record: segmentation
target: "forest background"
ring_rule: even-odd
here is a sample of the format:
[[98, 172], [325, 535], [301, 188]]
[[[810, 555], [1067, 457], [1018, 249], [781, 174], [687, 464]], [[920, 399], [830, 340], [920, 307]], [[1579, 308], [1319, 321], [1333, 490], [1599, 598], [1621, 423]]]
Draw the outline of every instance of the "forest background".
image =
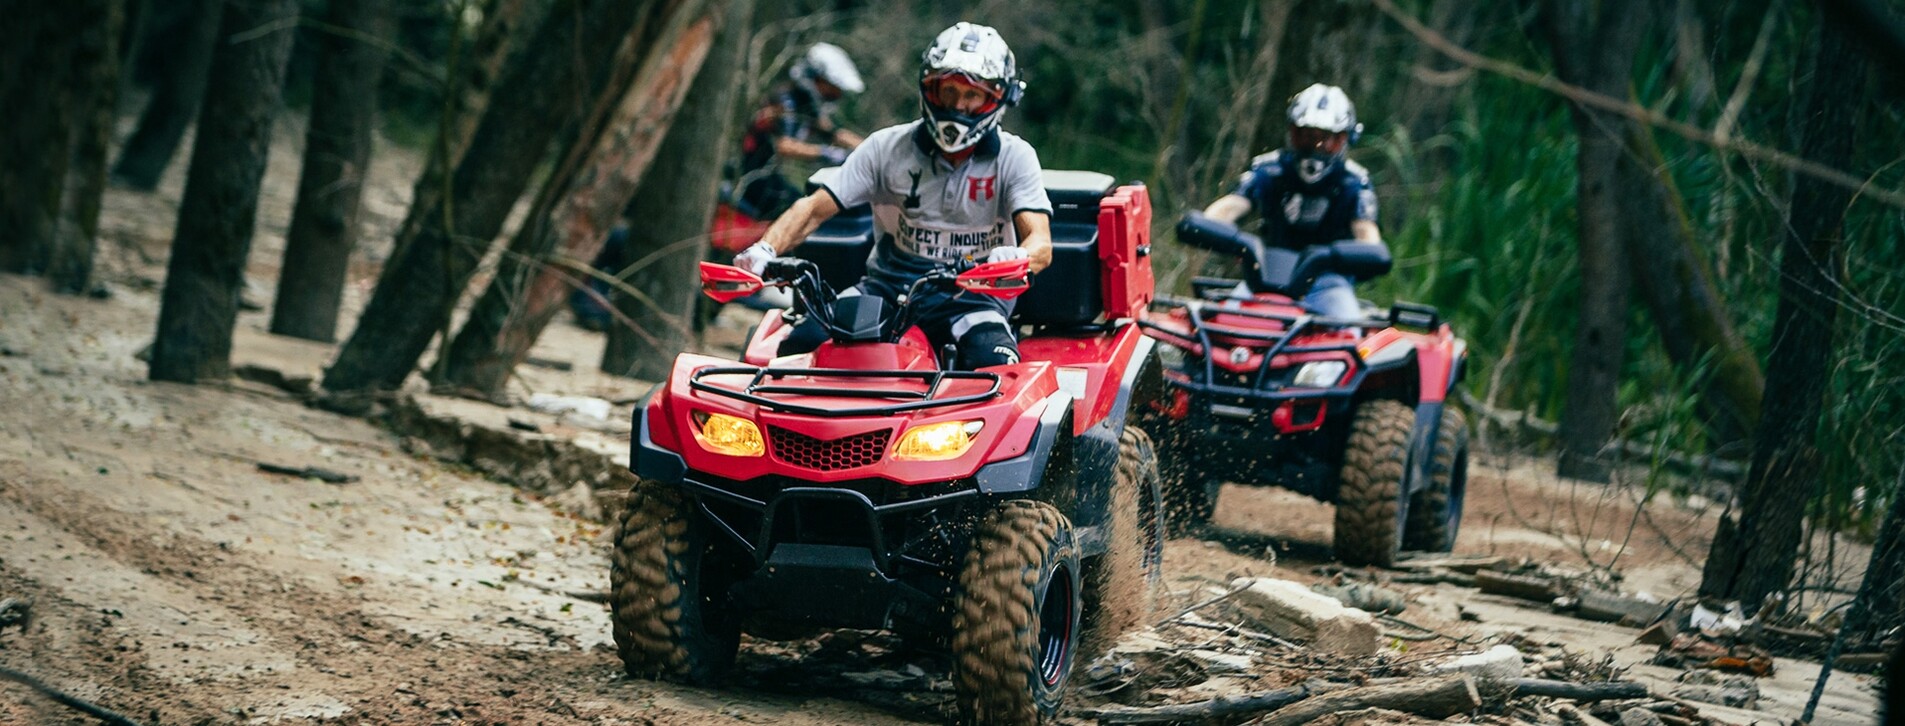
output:
[[[1882, 536], [1900, 529], [1898, 494], [1905, 481], [1905, 358], [1905, 192], [1898, 11], [1860, 0], [1671, 1], [1245, 0], [925, 3], [904, 1], [310, 0], [78, 0], [27, 12], [7, 33], [0, 102], [17, 113], [0, 148], [0, 268], [48, 275], [59, 289], [84, 293], [106, 169], [123, 185], [153, 184], [137, 167], [149, 116], [212, 114], [218, 145], [195, 149], [155, 350], [154, 379], [218, 378], [238, 293], [225, 267], [241, 267], [250, 237], [243, 168], [284, 108], [312, 116], [302, 199], [351, 188], [363, 155], [386, 143], [427, 149], [432, 159], [396, 240], [355, 240], [353, 200], [314, 223], [331, 249], [388, 251], [376, 295], [360, 321], [336, 321], [335, 291], [289, 306], [281, 297], [273, 331], [323, 339], [350, 334], [322, 385], [336, 395], [396, 388], [419, 369], [433, 382], [493, 395], [585, 268], [607, 225], [627, 209], [639, 251], [666, 260], [625, 274], [604, 370], [649, 378], [688, 345], [693, 292], [666, 274], [701, 256], [719, 167], [738, 153], [738, 124], [807, 43], [834, 41], [857, 59], [869, 90], [844, 102], [842, 118], [862, 131], [915, 118], [918, 52], [938, 29], [963, 18], [996, 26], [1017, 52], [1029, 92], [1004, 125], [1033, 143], [1047, 168], [1089, 169], [1148, 184], [1157, 210], [1157, 273], [1168, 290], [1224, 266], [1168, 241], [1171, 221], [1223, 194], [1251, 157], [1283, 142], [1282, 100], [1314, 81], [1344, 86], [1367, 129], [1349, 155], [1372, 171], [1396, 271], [1359, 288], [1365, 298], [1432, 303], [1471, 346], [1467, 403], [1556, 459], [1564, 475], [1605, 480], [1620, 459], [1639, 464], [1653, 490], [1737, 497], [1708, 562], [1706, 594], [1750, 600], [1788, 588], [1804, 531], [1835, 531], [1878, 540], [1876, 572], [1905, 572], [1905, 560]], [[374, 123], [376, 141], [336, 142], [330, 180], [309, 177], [325, 114]], [[1896, 584], [1863, 597], [1883, 621], [1905, 611]], [[156, 162], [180, 164], [179, 128]], [[453, 327], [453, 304], [475, 295], [466, 324]], [[314, 268], [286, 257], [287, 283]], [[524, 204], [523, 220], [505, 230], [505, 211]]]

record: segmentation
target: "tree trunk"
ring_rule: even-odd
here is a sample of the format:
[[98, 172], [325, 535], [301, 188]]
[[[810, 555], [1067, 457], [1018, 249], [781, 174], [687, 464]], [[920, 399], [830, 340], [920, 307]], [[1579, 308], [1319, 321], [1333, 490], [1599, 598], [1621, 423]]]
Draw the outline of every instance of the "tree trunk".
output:
[[72, 64], [73, 86], [81, 101], [75, 130], [74, 149], [66, 177], [59, 228], [46, 273], [56, 292], [83, 295], [91, 286], [100, 211], [107, 178], [108, 155], [113, 136], [121, 69], [120, 50], [126, 17], [124, 0], [91, 3], [99, 13], [81, 27], [78, 51]]
[[[1618, 421], [1617, 390], [1626, 337], [1629, 273], [1622, 247], [1623, 198], [1619, 173], [1625, 119], [1577, 104], [1571, 110], [1579, 141], [1577, 157], [1577, 244], [1580, 287], [1574, 346], [1569, 367], [1565, 408], [1560, 422], [1558, 474], [1567, 477], [1606, 481], [1613, 461], [1600, 450], [1613, 438]], [[1558, 74], [1566, 81], [1606, 96], [1627, 97], [1633, 61], [1646, 20], [1646, 3], [1616, 0], [1595, 3], [1573, 0], [1549, 7], [1549, 18]]]
[[424, 223], [423, 214], [442, 209], [436, 203], [444, 193], [446, 173], [460, 162], [473, 137], [499, 73], [510, 54], [524, 45], [528, 35], [542, 20], [548, 4], [545, 0], [493, 0], [487, 8], [482, 25], [467, 48], [457, 48], [450, 62], [444, 105], [437, 136], [422, 171], [414, 185], [411, 205], [396, 234], [393, 250], [407, 244]]
[[552, 9], [525, 52], [514, 57], [502, 77], [464, 155], [451, 178], [451, 195], [431, 202], [415, 238], [395, 251], [354, 331], [325, 375], [323, 386], [333, 392], [396, 389], [410, 373], [434, 334], [448, 323], [456, 302], [545, 153], [554, 132], [602, 83], [610, 58], [654, 0], [562, 0]]
[[1708, 412], [1709, 428], [1719, 443], [1740, 439], [1757, 422], [1765, 380], [1754, 352], [1736, 330], [1709, 273], [1711, 266], [1687, 215], [1685, 204], [1650, 129], [1629, 123], [1627, 148], [1633, 153], [1623, 155], [1620, 173], [1626, 181], [1620, 186], [1638, 199], [1622, 205], [1627, 214], [1626, 251], [1638, 288], [1672, 361], [1683, 371], [1692, 372], [1707, 364], [1715, 366], [1701, 401]]
[[195, 383], [201, 379], [221, 379], [229, 375], [229, 354], [245, 266], [254, 229], [256, 207], [297, 19], [297, 0], [232, 0], [225, 4], [213, 60], [173, 242], [149, 372], [152, 380]]
[[605, 89], [590, 123], [585, 125], [563, 163], [547, 182], [536, 210], [513, 239], [493, 281], [475, 306], [449, 350], [438, 382], [493, 397], [501, 393], [510, 374], [560, 308], [578, 275], [565, 266], [585, 269], [600, 250], [613, 221], [622, 213], [654, 158], [671, 121], [710, 50], [719, 16], [705, 12], [704, 0], [680, 0], [670, 10], [662, 30], [650, 44], [631, 37], [620, 58], [634, 73], [633, 83], [620, 89]]
[[330, 0], [325, 22], [332, 28], [319, 31], [312, 101], [298, 192], [288, 232], [270, 329], [272, 333], [325, 342], [334, 341], [339, 307], [351, 253], [356, 244], [358, 211], [373, 140], [378, 85], [387, 53], [386, 44], [392, 30], [390, 7], [384, 0]]
[[[1742, 492], [1740, 510], [1729, 537], [1716, 537], [1701, 585], [1701, 594], [1742, 601], [1751, 610], [1768, 595], [1782, 591], [1790, 582], [1808, 504], [1820, 487], [1821, 461], [1815, 442], [1834, 357], [1833, 330], [1839, 306], [1837, 292], [1844, 263], [1842, 237], [1851, 193], [1843, 188], [1796, 176], [1780, 264], [1780, 286], [1764, 398], [1764, 411], [1754, 432], [1754, 452]], [[1795, 120], [1801, 156], [1833, 168], [1852, 168], [1854, 140], [1865, 96], [1866, 64], [1839, 32], [1820, 32], [1820, 43], [1801, 116]]]
[[150, 191], [156, 188], [200, 106], [205, 93], [210, 65], [219, 34], [222, 0], [196, 0], [193, 18], [187, 22], [187, 36], [181, 41], [180, 56], [174, 60], [156, 87], [133, 132], [121, 149], [112, 171], [115, 181], [135, 190]]
[[64, 4], [57, 9], [13, 15], [15, 25], [4, 35], [6, 74], [0, 78], [0, 108], [7, 109], [4, 138], [0, 140], [0, 257], [0, 271], [40, 274], [47, 269], [58, 232], [62, 198], [75, 124], [82, 101], [72, 66], [80, 50], [82, 32], [77, 32], [103, 13], [102, 1], [88, 0]]
[[663, 380], [672, 367], [674, 357], [693, 343], [689, 329], [700, 291], [696, 264], [705, 257], [722, 161], [733, 147], [735, 109], [753, 3], [749, 0], [731, 2], [710, 54], [647, 175], [656, 182], [642, 185], [631, 207], [641, 223], [631, 225], [625, 259], [647, 264], [625, 278], [630, 288], [645, 292], [655, 307], [630, 295], [612, 294], [616, 309], [653, 339], [646, 340], [624, 325], [611, 325], [600, 369], [606, 372], [649, 380]]

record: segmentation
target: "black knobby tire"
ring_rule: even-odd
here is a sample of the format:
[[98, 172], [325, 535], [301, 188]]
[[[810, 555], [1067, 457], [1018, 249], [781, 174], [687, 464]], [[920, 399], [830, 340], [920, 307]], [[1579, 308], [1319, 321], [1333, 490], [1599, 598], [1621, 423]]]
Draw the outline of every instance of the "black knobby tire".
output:
[[1414, 423], [1414, 411], [1402, 403], [1390, 400], [1365, 401], [1357, 408], [1345, 448], [1335, 512], [1334, 550], [1337, 558], [1348, 565], [1392, 567], [1401, 542], [1400, 489], [1407, 469], [1410, 440]]
[[952, 647], [955, 692], [964, 723], [1025, 725], [1045, 722], [1057, 714], [1075, 656], [1078, 639], [1081, 583], [1078, 551], [1068, 519], [1051, 505], [1026, 499], [1003, 502], [975, 528], [964, 562], [954, 603]]
[[1459, 531], [1467, 479], [1469, 434], [1466, 418], [1459, 410], [1449, 408], [1444, 411], [1433, 455], [1430, 486], [1411, 497], [1404, 536], [1405, 549], [1434, 552], [1448, 552], [1452, 550]]
[[719, 682], [732, 667], [738, 646], [738, 621], [725, 602], [710, 550], [709, 528], [692, 509], [691, 503], [677, 489], [642, 480], [634, 488], [620, 522], [611, 559], [610, 599], [613, 635], [619, 655], [630, 676], [666, 678], [699, 686]]
[[1107, 524], [1107, 551], [1085, 564], [1082, 648], [1088, 657], [1105, 652], [1124, 634], [1148, 619], [1160, 589], [1163, 533], [1161, 493], [1157, 454], [1149, 436], [1136, 425], [1127, 424], [1120, 438], [1119, 458], [1114, 473]]

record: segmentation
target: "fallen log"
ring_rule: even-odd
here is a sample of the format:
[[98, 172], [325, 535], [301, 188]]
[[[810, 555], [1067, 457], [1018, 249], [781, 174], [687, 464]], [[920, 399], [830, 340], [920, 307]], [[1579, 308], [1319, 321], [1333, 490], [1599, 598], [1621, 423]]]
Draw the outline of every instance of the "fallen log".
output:
[[1485, 569], [1496, 570], [1503, 569], [1508, 563], [1506, 558], [1499, 556], [1464, 556], [1460, 557], [1440, 556], [1405, 560], [1395, 563], [1395, 569], [1410, 571], [1428, 571], [1442, 569], [1469, 574]]
[[1536, 696], [1560, 698], [1578, 701], [1591, 701], [1644, 698], [1650, 695], [1647, 685], [1637, 682], [1617, 681], [1594, 683], [1580, 683], [1543, 679], [1518, 679], [1513, 682], [1513, 696]]
[[1412, 713], [1437, 720], [1480, 708], [1482, 702], [1472, 678], [1464, 673], [1445, 676], [1349, 689], [1299, 702], [1272, 712], [1257, 722], [1266, 726], [1297, 726], [1331, 713], [1372, 708], [1381, 708]]
[[1544, 603], [1550, 602], [1561, 594], [1557, 584], [1552, 580], [1546, 578], [1502, 573], [1485, 570], [1475, 572], [1476, 587], [1485, 593], [1501, 595]]
[[1583, 590], [1580, 594], [1576, 614], [1580, 618], [1597, 621], [1618, 623], [1635, 627], [1644, 627], [1661, 619], [1672, 605], [1665, 603], [1652, 603], [1616, 593], [1597, 590]]
[[1100, 724], [1137, 724], [1211, 720], [1247, 716], [1275, 710], [1310, 697], [1319, 691], [1310, 684], [1300, 686], [1238, 696], [1228, 696], [1197, 702], [1145, 708], [1114, 708], [1101, 710], [1087, 714], [1096, 717]]

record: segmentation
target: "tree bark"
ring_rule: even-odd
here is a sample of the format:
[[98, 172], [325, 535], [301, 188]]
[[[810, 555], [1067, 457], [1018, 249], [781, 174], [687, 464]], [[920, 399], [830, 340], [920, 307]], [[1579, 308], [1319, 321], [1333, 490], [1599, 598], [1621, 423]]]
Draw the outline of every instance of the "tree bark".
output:
[[1688, 217], [1687, 209], [1650, 129], [1629, 122], [1626, 149], [1619, 171], [1625, 181], [1619, 186], [1638, 199], [1622, 205], [1626, 213], [1625, 250], [1639, 290], [1671, 360], [1685, 373], [1710, 364], [1714, 367], [1701, 400], [1714, 438], [1721, 443], [1740, 439], [1758, 420], [1765, 379], [1753, 350], [1737, 332], [1709, 272], [1711, 266]]
[[65, 179], [60, 222], [46, 273], [56, 292], [81, 295], [90, 289], [96, 247], [99, 217], [106, 184], [109, 149], [114, 135], [121, 62], [119, 53], [126, 19], [125, 0], [107, 0], [90, 4], [98, 14], [87, 18], [87, 22], [78, 28], [80, 36], [71, 68], [73, 92], [77, 94], [78, 122], [74, 128], [73, 153]]
[[431, 202], [415, 237], [394, 252], [357, 326], [324, 376], [323, 387], [334, 392], [396, 389], [410, 373], [434, 334], [447, 324], [458, 299], [544, 154], [554, 133], [601, 84], [611, 56], [654, 0], [562, 0], [552, 9], [525, 52], [512, 58], [451, 180], [451, 194]]
[[0, 140], [0, 235], [0, 271], [39, 274], [47, 269], [55, 243], [74, 127], [82, 100], [72, 70], [84, 33], [74, 31], [104, 12], [98, 0], [88, 0], [64, 4], [59, 9], [14, 14], [14, 26], [0, 39], [8, 72], [0, 79], [0, 107], [8, 110], [4, 135]]
[[[1847, 189], [1796, 177], [1780, 264], [1780, 286], [1764, 398], [1764, 410], [1754, 434], [1754, 451], [1736, 522], [1717, 537], [1701, 585], [1702, 595], [1739, 600], [1751, 610], [1768, 595], [1782, 591], [1791, 579], [1807, 505], [1820, 488], [1821, 460], [1815, 441], [1834, 357], [1833, 334], [1842, 269], [1844, 220], [1852, 196]], [[1805, 102], [1793, 127], [1799, 130], [1800, 156], [1836, 168], [1851, 168], [1858, 121], [1864, 106], [1867, 65], [1838, 31], [1822, 31]]]
[[389, 4], [383, 0], [330, 0], [325, 22], [332, 27], [319, 30], [313, 94], [298, 192], [288, 232], [270, 329], [271, 333], [325, 342], [333, 341], [350, 257], [356, 243], [358, 212], [372, 144], [378, 87], [393, 26]]
[[149, 372], [150, 379], [187, 383], [228, 377], [232, 336], [254, 224], [260, 185], [267, 164], [272, 128], [281, 104], [281, 92], [297, 19], [297, 0], [231, 0], [225, 4], [212, 65], [171, 251]]
[[187, 35], [181, 42], [180, 54], [157, 85], [132, 134], [121, 149], [112, 171], [115, 181], [135, 190], [150, 191], [155, 188], [177, 150], [203, 99], [214, 49], [218, 42], [221, 11], [224, 0], [196, 0], [193, 18], [187, 24]]
[[[1568, 387], [1559, 435], [1561, 451], [1557, 471], [1562, 476], [1603, 481], [1609, 477], [1612, 459], [1600, 451], [1614, 437], [1618, 421], [1617, 390], [1626, 337], [1629, 273], [1622, 247], [1623, 213], [1619, 171], [1626, 120], [1619, 116], [1576, 104], [1571, 111], [1580, 144], [1577, 154], [1577, 253], [1580, 290], [1574, 344], [1568, 374]], [[1634, 58], [1647, 14], [1646, 3], [1629, 0], [1571, 0], [1551, 5], [1548, 17], [1558, 73], [1565, 81], [1605, 95], [1627, 97]]]
[[411, 205], [396, 234], [393, 250], [408, 243], [425, 222], [423, 215], [441, 209], [436, 204], [444, 192], [446, 175], [460, 162], [474, 135], [500, 71], [511, 53], [519, 49], [543, 19], [548, 3], [544, 0], [493, 0], [487, 8], [482, 25], [472, 39], [468, 49], [457, 48], [450, 62], [444, 104], [436, 141], [432, 145], [422, 172], [414, 184]]
[[693, 343], [689, 328], [700, 292], [696, 264], [705, 257], [722, 161], [733, 147], [735, 111], [753, 0], [732, 1], [710, 53], [646, 176], [656, 182], [641, 185], [631, 206], [642, 223], [631, 225], [625, 260], [646, 262], [624, 279], [631, 288], [646, 292], [654, 306], [628, 295], [612, 294], [617, 311], [652, 336], [652, 344], [624, 325], [611, 325], [600, 368], [605, 372], [649, 380], [662, 380], [671, 369], [675, 355]]
[[704, 0], [680, 0], [668, 11], [663, 28], [649, 44], [631, 35], [617, 65], [632, 70], [633, 82], [625, 87], [605, 89], [591, 118], [540, 195], [538, 207], [512, 241], [495, 277], [475, 306], [450, 348], [437, 383], [493, 397], [501, 393], [508, 378], [561, 306], [578, 275], [571, 268], [585, 269], [601, 248], [611, 225], [629, 201], [654, 158], [674, 117], [710, 50], [719, 16], [704, 11]]

